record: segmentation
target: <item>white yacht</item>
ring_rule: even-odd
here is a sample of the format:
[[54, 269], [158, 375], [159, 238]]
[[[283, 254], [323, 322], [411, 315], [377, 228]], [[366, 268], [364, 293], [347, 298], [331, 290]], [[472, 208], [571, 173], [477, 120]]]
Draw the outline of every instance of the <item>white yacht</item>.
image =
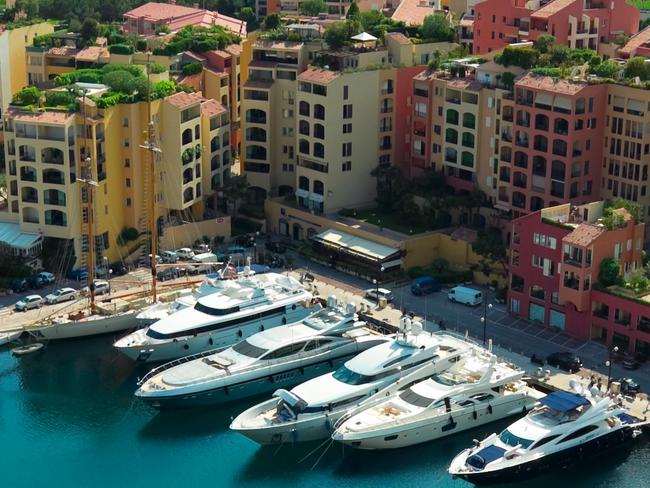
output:
[[200, 297], [193, 306], [178, 311], [144, 329], [136, 331], [118, 340], [113, 346], [132, 359], [145, 362], [168, 361], [189, 355], [227, 347], [259, 331], [299, 321], [320, 306], [312, 304], [312, 297], [295, 278], [275, 273], [222, 281], [223, 287], [219, 292]]
[[354, 304], [339, 306], [335, 297], [328, 297], [327, 307], [316, 312], [299, 322], [259, 332], [221, 352], [194, 358], [190, 357], [181, 359], [155, 369], [142, 380], [135, 395], [157, 409], [214, 404], [269, 392], [279, 387], [290, 386], [330, 371], [360, 352], [390, 340], [390, 338], [371, 331], [357, 317]]
[[396, 387], [392, 385], [364, 402], [340, 420], [332, 438], [343, 443], [362, 449], [385, 449], [405, 447], [433, 440], [527, 411], [543, 394], [529, 387], [522, 379], [524, 371], [507, 362], [499, 362], [491, 352], [474, 346], [469, 353], [462, 356], [461, 360], [442, 372], [432, 375], [420, 382], [406, 382]]
[[463, 451], [454, 458], [449, 468], [450, 474], [476, 484], [498, 483], [522, 480], [565, 468], [578, 462], [625, 449], [642, 433], [642, 427], [647, 426], [648, 422], [631, 416], [628, 410], [618, 402], [607, 396], [603, 396], [594, 388], [592, 392], [582, 391], [573, 379], [572, 388], [578, 392], [557, 391], [545, 396], [528, 415], [512, 424], [498, 435], [492, 434], [481, 442], [475, 441], [474, 446]]
[[376, 346], [358, 355], [333, 372], [310, 380], [288, 391], [283, 389], [276, 390], [272, 398], [245, 411], [232, 422], [230, 428], [261, 444], [315, 440], [329, 437], [337, 420], [348, 410], [401, 377], [432, 362], [438, 366], [437, 370], [442, 371], [458, 360], [467, 349], [468, 343], [446, 334], [423, 332], [421, 324], [416, 322], [411, 326], [411, 320], [402, 318], [400, 322], [400, 331], [395, 339], [387, 343]]

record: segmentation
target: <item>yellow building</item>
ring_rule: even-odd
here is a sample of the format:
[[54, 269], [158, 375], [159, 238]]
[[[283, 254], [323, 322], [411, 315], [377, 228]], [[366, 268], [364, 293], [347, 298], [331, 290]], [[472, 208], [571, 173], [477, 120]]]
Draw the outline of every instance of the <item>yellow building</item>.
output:
[[9, 30], [5, 29], [0, 30], [0, 109], [6, 110], [14, 94], [28, 84], [27, 77], [27, 71], [25, 53], [25, 48], [32, 44], [34, 36], [50, 33], [53, 31], [53, 26], [46, 22], [41, 23]]
[[[13, 107], [3, 115], [6, 134], [5, 155], [9, 193], [7, 211], [0, 213], [0, 222], [18, 224], [20, 232], [73, 241], [78, 265], [84, 265], [89, 233], [88, 187], [77, 180], [90, 178], [98, 183], [93, 192], [93, 233], [96, 237], [96, 249], [99, 262], [105, 257], [110, 261], [121, 260], [137, 248], [138, 242], [123, 243], [118, 239], [123, 229], [133, 227], [141, 234], [149, 231], [151, 198], [156, 208], [159, 235], [181, 224], [210, 220], [215, 224], [198, 226], [204, 231], [210, 228], [225, 230], [213, 219], [206, 219], [215, 207], [215, 193], [231, 172], [230, 123], [227, 110], [216, 101], [182, 92], [151, 103], [151, 115], [156, 133], [155, 141], [162, 151], [156, 154], [156, 174], [152, 177], [150, 167], [151, 151], [142, 147], [147, 133], [149, 113], [148, 103], [121, 104], [100, 110], [90, 98], [79, 99], [81, 106], [78, 113], [48, 110], [32, 112]], [[87, 86], [90, 95], [99, 95], [107, 89], [102, 85]], [[185, 230], [189, 243], [203, 235]], [[152, 195], [152, 181], [157, 189]]]

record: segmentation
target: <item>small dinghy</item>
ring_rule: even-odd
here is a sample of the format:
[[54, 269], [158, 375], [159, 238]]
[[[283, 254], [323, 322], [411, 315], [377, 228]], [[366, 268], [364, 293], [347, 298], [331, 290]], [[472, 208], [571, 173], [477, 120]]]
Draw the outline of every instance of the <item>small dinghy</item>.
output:
[[21, 356], [31, 354], [41, 350], [45, 344], [36, 342], [38, 343], [33, 343], [24, 345], [11, 349], [12, 354], [16, 356]]
[[20, 331], [13, 331], [0, 333], [0, 346], [4, 345], [8, 343], [12, 342], [17, 339], [22, 335], [23, 331], [19, 330]]

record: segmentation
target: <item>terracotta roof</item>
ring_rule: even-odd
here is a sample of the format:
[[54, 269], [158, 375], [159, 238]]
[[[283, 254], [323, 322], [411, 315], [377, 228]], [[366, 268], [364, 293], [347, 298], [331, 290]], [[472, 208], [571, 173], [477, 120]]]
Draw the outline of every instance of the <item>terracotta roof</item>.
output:
[[528, 73], [516, 81], [516, 87], [525, 87], [552, 92], [564, 95], [575, 95], [587, 86], [587, 84], [583, 82], [571, 82], [567, 80], [559, 80], [549, 76], [544, 76]]
[[203, 90], [202, 82], [203, 80], [203, 73], [197, 73], [191, 75], [183, 76], [179, 77], [178, 82], [179, 83], [189, 86], [198, 92]]
[[531, 18], [548, 18], [560, 11], [568, 7], [576, 2], [578, 0], [553, 0], [538, 10], [531, 13]]
[[189, 25], [208, 27], [214, 25], [219, 25], [236, 33], [244, 37], [247, 35], [246, 22], [211, 11], [207, 10], [166, 3], [149, 2], [125, 13], [124, 17], [128, 19], [145, 19], [150, 22], [155, 23], [163, 23], [169, 26], [170, 30], [177, 30]]
[[450, 237], [454, 240], [458, 240], [463, 241], [470, 243], [474, 243], [478, 236], [478, 231], [464, 227], [459, 227], [451, 233]]
[[404, 45], [410, 45], [412, 44], [408, 37], [406, 37], [403, 33], [395, 32], [389, 32], [385, 34], [385, 37], [389, 37], [398, 43]]
[[22, 111], [14, 109], [9, 109], [9, 112], [15, 121], [30, 123], [57, 124], [64, 124], [71, 118], [75, 116], [75, 113], [55, 111], [31, 112]]
[[622, 47], [618, 50], [619, 55], [625, 55], [629, 57], [633, 56], [637, 48], [642, 46], [650, 41], [650, 26], [644, 29], [632, 37], [630, 39], [626, 45]]
[[339, 72], [321, 69], [317, 68], [310, 67], [297, 77], [300, 81], [313, 82], [319, 84], [327, 84], [335, 79], [340, 76]]
[[206, 57], [198, 53], [197, 53], [190, 51], [184, 51], [183, 54], [200, 62], [206, 60]]
[[165, 98], [165, 101], [178, 108], [182, 109], [200, 102], [204, 99], [200, 95], [193, 93], [179, 92]]
[[97, 46], [90, 46], [80, 51], [79, 51], [75, 57], [79, 61], [88, 61], [93, 62], [104, 55], [108, 55], [108, 49], [103, 47]]
[[402, 0], [393, 14], [391, 18], [397, 21], [402, 21], [409, 25], [422, 25], [425, 17], [429, 15], [434, 15], [435, 9], [430, 6], [428, 2], [425, 4], [421, 4], [419, 0]]
[[229, 75], [229, 73], [224, 71], [220, 71], [210, 67], [204, 67], [204, 71], [208, 71], [221, 78], [228, 77]]
[[588, 246], [597, 238], [606, 231], [605, 227], [598, 226], [591, 224], [583, 223], [578, 225], [575, 229], [562, 239], [563, 243], [575, 244], [581, 246]]
[[48, 50], [48, 54], [52, 55], [61, 56], [73, 56], [77, 54], [78, 54], [79, 50], [77, 48], [71, 47], [53, 47]]
[[478, 81], [465, 78], [442, 78], [446, 83], [448, 87], [474, 91], [480, 91], [484, 86]]
[[223, 49], [234, 56], [240, 56], [242, 52], [242, 48], [241, 45], [237, 44], [230, 44]]
[[227, 110], [222, 104], [213, 99], [209, 99], [201, 103], [201, 113], [209, 117], [212, 117], [226, 112]]

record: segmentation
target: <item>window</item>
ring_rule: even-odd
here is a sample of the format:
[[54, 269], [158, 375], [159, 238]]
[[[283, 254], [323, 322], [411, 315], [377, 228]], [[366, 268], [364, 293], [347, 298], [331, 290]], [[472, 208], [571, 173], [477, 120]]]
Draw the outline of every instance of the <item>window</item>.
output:
[[351, 133], [352, 131], [352, 125], [351, 123], [347, 123], [343, 125], [343, 133]]
[[347, 104], [343, 106], [343, 118], [346, 119], [352, 118], [353, 112], [353, 108], [352, 104]]
[[129, 168], [130, 166], [130, 160], [129, 158], [125, 158], [124, 163], [124, 167]]
[[351, 161], [347, 161], [342, 164], [342, 171], [344, 172], [348, 171], [351, 171]]
[[126, 178], [126, 187], [129, 188], [131, 187], [131, 180], [130, 178]]
[[550, 442], [559, 437], [560, 433], [556, 435], [552, 435], [544, 438], [537, 442], [533, 447], [533, 449], [535, 449], [544, 445]]
[[129, 139], [128, 138], [124, 138], [123, 142], [123, 146], [128, 148], [130, 145]]
[[126, 201], [126, 205], [129, 209], [132, 205], [132, 201], [131, 198], [127, 198]]
[[595, 430], [599, 427], [595, 425], [588, 425], [590, 426], [583, 427], [579, 429], [568, 435], [558, 442], [558, 444], [575, 439]]
[[123, 127], [129, 127], [129, 122], [128, 118], [124, 118], [123, 121]]
[[348, 85], [344, 85], [343, 90], [343, 96], [344, 100], [347, 100], [349, 96], [349, 87]]
[[342, 156], [345, 157], [350, 157], [352, 154], [352, 143], [348, 142], [349, 143], [343, 143], [342, 146]]

